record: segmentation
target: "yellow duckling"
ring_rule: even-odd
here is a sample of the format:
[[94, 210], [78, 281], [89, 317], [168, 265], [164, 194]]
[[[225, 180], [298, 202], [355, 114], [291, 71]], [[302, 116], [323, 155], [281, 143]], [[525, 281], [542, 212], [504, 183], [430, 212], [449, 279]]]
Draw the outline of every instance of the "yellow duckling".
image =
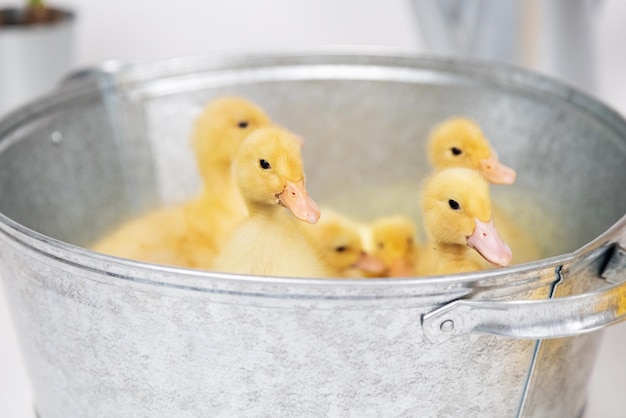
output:
[[309, 196], [305, 187], [305, 179], [299, 141], [289, 132], [279, 127], [267, 127], [256, 130], [248, 137], [241, 146], [232, 167], [236, 182], [249, 210], [249, 217], [236, 227], [232, 235], [223, 246], [214, 263], [213, 269], [222, 272], [259, 275], [303, 277], [327, 277], [331, 274], [318, 258], [315, 250], [311, 247], [298, 224], [298, 220], [312, 224], [318, 221], [320, 214], [319, 208]]
[[354, 278], [369, 276], [381, 276], [385, 270], [385, 266], [381, 260], [369, 254], [364, 250], [357, 224], [345, 216], [325, 207], [322, 211], [323, 215], [316, 224], [303, 224], [302, 228], [311, 245], [317, 252], [321, 260], [330, 269], [330, 273], [333, 277]]
[[385, 266], [385, 275], [389, 277], [402, 277], [414, 275], [416, 267], [418, 252], [416, 228], [413, 220], [408, 217], [400, 215], [377, 218], [369, 224], [369, 232], [371, 235], [371, 254], [381, 259]]
[[429, 161], [436, 170], [455, 167], [463, 167], [478, 170], [489, 182], [497, 184], [512, 184], [517, 176], [514, 170], [500, 163], [495, 153], [478, 125], [469, 118], [457, 117], [446, 120], [435, 127], [431, 132], [427, 146]]
[[245, 99], [236, 97], [224, 97], [210, 101], [194, 121], [191, 144], [193, 148], [202, 180], [202, 190], [197, 196], [177, 206], [152, 211], [124, 224], [94, 244], [91, 248], [99, 252], [140, 261], [184, 267], [209, 269], [220, 246], [238, 223], [247, 216], [247, 208], [231, 176], [231, 162], [239, 147], [248, 134], [259, 127], [270, 125], [271, 121], [262, 109]]
[[[496, 184], [512, 184], [516, 178], [516, 172], [498, 161], [496, 154], [477, 123], [468, 118], [460, 117], [454, 117], [442, 122], [433, 129], [428, 141], [427, 150], [430, 162], [435, 170], [457, 167], [463, 167], [478, 170], [487, 181]], [[513, 250], [515, 264], [537, 260], [541, 258], [537, 245], [534, 239], [525, 231], [497, 205], [492, 205], [494, 216], [498, 221], [499, 232]]]
[[424, 226], [428, 239], [425, 256], [418, 261], [418, 274], [423, 275], [449, 274], [481, 270], [487, 267], [483, 261], [473, 255], [474, 250], [487, 261], [495, 266], [506, 266], [510, 264], [512, 256], [511, 250], [502, 240], [496, 231], [492, 214], [488, 183], [477, 171], [464, 168], [452, 168], [437, 172], [425, 181], [421, 195], [421, 206]]

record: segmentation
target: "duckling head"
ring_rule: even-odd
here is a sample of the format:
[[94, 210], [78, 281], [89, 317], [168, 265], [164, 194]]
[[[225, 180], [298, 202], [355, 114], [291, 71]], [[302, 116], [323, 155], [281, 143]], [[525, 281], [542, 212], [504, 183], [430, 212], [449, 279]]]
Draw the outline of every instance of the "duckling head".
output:
[[333, 271], [342, 272], [354, 268], [374, 275], [383, 273], [385, 269], [384, 263], [379, 259], [369, 254], [364, 250], [361, 238], [355, 225], [335, 214], [330, 210], [323, 210], [324, 214], [316, 225], [305, 225], [305, 231], [311, 238], [321, 258]]
[[301, 141], [297, 136], [280, 127], [264, 127], [254, 131], [243, 142], [233, 162], [232, 168], [235, 180], [243, 197], [248, 203], [249, 207], [265, 207], [275, 205], [282, 205], [291, 211], [296, 218], [311, 224], [316, 223], [320, 215], [320, 211], [317, 205], [309, 196], [305, 186], [305, 177], [301, 152]]
[[497, 184], [511, 184], [515, 181], [516, 175], [515, 171], [501, 163], [478, 125], [470, 119], [458, 117], [447, 120], [435, 127], [431, 133], [428, 143], [428, 154], [431, 165], [437, 170], [455, 167], [463, 167], [478, 170], [489, 182]]
[[463, 168], [450, 168], [436, 173], [425, 181], [421, 196], [421, 204], [425, 230], [431, 241], [440, 244], [449, 244], [466, 245], [475, 250], [484, 258], [495, 266], [506, 266], [510, 264], [512, 256], [511, 251], [498, 234], [493, 221], [488, 184], [482, 176], [475, 170]]
[[415, 243], [416, 235], [415, 226], [412, 220], [405, 216], [399, 215], [376, 219], [371, 225], [372, 240], [374, 246], [373, 255], [381, 259], [389, 272], [390, 276], [404, 276], [411, 275], [413, 270], [412, 259], [414, 254], [416, 242]]
[[207, 178], [216, 164], [229, 166], [243, 140], [254, 130], [263, 126], [267, 126], [272, 123], [270, 119], [262, 109], [248, 100], [238, 97], [221, 97], [209, 102], [195, 120], [192, 139], [192, 144], [200, 172], [203, 178]]

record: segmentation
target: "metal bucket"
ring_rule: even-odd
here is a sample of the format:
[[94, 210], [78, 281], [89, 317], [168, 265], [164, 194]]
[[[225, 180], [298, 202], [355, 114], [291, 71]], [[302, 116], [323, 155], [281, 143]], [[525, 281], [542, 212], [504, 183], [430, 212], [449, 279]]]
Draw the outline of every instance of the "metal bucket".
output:
[[[0, 126], [0, 267], [33, 388], [35, 409], [42, 418], [136, 416], [164, 417], [235, 416], [579, 417], [584, 411], [587, 384], [601, 333], [595, 331], [626, 318], [624, 251], [626, 244], [626, 121], [599, 102], [564, 85], [513, 67], [397, 54], [335, 52], [188, 58], [89, 71], [71, 78], [53, 94], [6, 117]], [[495, 187], [494, 198], [522, 225], [533, 230], [545, 257], [539, 261], [471, 274], [405, 279], [324, 280], [237, 276], [151, 265], [102, 255], [82, 248], [122, 221], [160, 202], [172, 202], [196, 192], [199, 182], [187, 141], [192, 120], [208, 100], [223, 94], [244, 95], [259, 104], [275, 120], [306, 138], [304, 156], [310, 194], [319, 202], [340, 202], [339, 195], [374, 202], [371, 190], [386, 191], [402, 183], [416, 186], [428, 171], [423, 142], [435, 122], [460, 113], [478, 119], [502, 160], [519, 171], [516, 185]], [[397, 200], [388, 209], [400, 208], [405, 201]]]

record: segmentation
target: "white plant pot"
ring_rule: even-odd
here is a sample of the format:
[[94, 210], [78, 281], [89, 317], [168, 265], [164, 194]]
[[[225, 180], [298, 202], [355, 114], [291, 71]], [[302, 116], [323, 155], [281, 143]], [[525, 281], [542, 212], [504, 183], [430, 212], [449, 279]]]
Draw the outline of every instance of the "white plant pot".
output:
[[[28, 25], [0, 25], [0, 116], [50, 90], [62, 77], [67, 71], [71, 64], [73, 45], [74, 13], [63, 11], [64, 18], [60, 21], [48, 24]], [[3, 11], [5, 13], [19, 13], [15, 9]]]

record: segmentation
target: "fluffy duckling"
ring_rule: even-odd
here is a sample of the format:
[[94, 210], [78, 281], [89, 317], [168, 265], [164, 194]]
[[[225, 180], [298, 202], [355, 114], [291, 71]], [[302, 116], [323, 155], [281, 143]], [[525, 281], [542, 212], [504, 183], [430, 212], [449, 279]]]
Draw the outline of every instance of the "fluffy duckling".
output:
[[357, 224], [345, 216], [328, 208], [323, 208], [320, 220], [315, 224], [303, 224], [302, 228], [311, 245], [317, 252], [321, 260], [329, 269], [332, 277], [353, 278], [372, 276], [381, 277], [385, 270], [385, 266], [381, 260], [369, 254], [364, 250]]
[[[208, 103], [194, 120], [191, 140], [191, 144], [202, 181], [203, 188], [220, 193], [225, 187], [232, 188], [237, 195], [238, 190], [232, 179], [231, 164], [242, 142], [254, 129], [273, 124], [267, 114], [260, 107], [245, 98], [227, 96], [216, 99]], [[238, 196], [241, 201], [244, 207], [243, 200]]]
[[416, 228], [412, 219], [402, 215], [394, 215], [376, 219], [369, 224], [369, 228], [371, 247], [371, 254], [381, 259], [385, 266], [385, 275], [389, 277], [399, 277], [412, 276], [415, 272], [418, 253]]
[[477, 123], [468, 118], [456, 117], [442, 122], [432, 130], [429, 138], [427, 148], [429, 160], [435, 170], [456, 167], [463, 167], [478, 170], [489, 182], [497, 184], [512, 184], [517, 176], [514, 170], [500, 163], [495, 153]]
[[497, 267], [510, 265], [512, 255], [511, 251], [498, 235], [493, 222], [488, 183], [476, 170], [461, 168], [452, 168], [437, 172], [425, 181], [421, 196], [421, 206], [424, 226], [428, 239], [424, 258], [420, 258], [418, 265], [418, 273], [422, 275], [449, 274], [481, 270], [486, 267], [483, 261], [473, 256], [474, 250], [490, 263]]
[[238, 186], [249, 210], [249, 217], [236, 227], [232, 235], [223, 246], [214, 263], [213, 269], [222, 272], [259, 275], [303, 277], [328, 277], [330, 273], [321, 262], [299, 227], [298, 220], [312, 224], [318, 221], [320, 214], [319, 208], [309, 196], [305, 187], [305, 178], [299, 142], [291, 133], [279, 127], [267, 127], [256, 130], [244, 141], [233, 163], [232, 169]]
[[220, 246], [238, 223], [247, 216], [247, 208], [231, 176], [231, 162], [240, 145], [250, 132], [260, 127], [270, 125], [271, 121], [262, 109], [248, 100], [237, 97], [222, 97], [209, 102], [194, 121], [191, 142], [202, 180], [202, 190], [198, 195], [177, 206], [152, 211], [124, 224], [94, 244], [91, 248], [99, 252], [146, 262], [184, 267], [209, 269]]
[[[469, 118], [459, 117], [453, 117], [439, 124], [432, 131], [428, 143], [427, 149], [430, 162], [435, 170], [457, 167], [463, 167], [478, 170], [487, 181], [496, 184], [512, 184], [516, 178], [516, 172], [498, 161], [496, 154], [477, 123]], [[535, 240], [525, 231], [498, 206], [493, 204], [494, 217], [498, 219], [499, 231], [501, 235], [513, 250], [514, 257], [513, 262], [518, 263], [533, 261], [541, 258]]]

